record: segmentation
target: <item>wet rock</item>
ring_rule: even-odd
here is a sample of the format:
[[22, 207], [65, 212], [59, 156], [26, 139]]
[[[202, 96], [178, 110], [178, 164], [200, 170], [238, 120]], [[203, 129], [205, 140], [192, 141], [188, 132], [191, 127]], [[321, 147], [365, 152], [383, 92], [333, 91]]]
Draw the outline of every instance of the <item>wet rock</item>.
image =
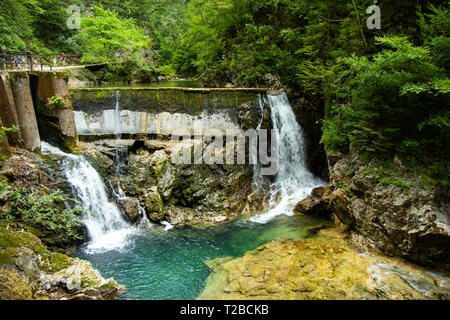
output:
[[160, 191], [162, 198], [167, 201], [171, 198], [173, 191], [174, 188], [176, 184], [177, 176], [177, 172], [175, 168], [168, 162], [166, 162], [160, 174], [158, 181], [158, 188]]
[[156, 179], [154, 176], [151, 164], [152, 160], [151, 154], [147, 150], [142, 150], [139, 154], [131, 155], [129, 159], [129, 170], [128, 175], [124, 182], [124, 187], [126, 192], [132, 194], [140, 194], [139, 190], [144, 190], [149, 186], [156, 185]]
[[256, 106], [255, 108], [255, 103], [250, 102], [245, 104], [244, 104], [239, 108], [238, 115], [237, 114], [239, 125], [242, 130], [255, 129], [258, 125], [261, 117], [260, 112]]
[[[261, 202], [254, 198], [248, 196], [252, 191], [252, 166], [241, 165], [195, 164], [178, 164], [172, 163], [171, 155], [180, 152], [181, 145], [190, 149], [199, 142], [185, 141], [179, 143], [170, 141], [150, 140], [129, 143], [128, 169], [126, 174], [119, 177], [113, 172], [108, 175], [109, 180], [120, 185], [127, 196], [138, 199], [141, 204], [146, 203], [147, 214], [152, 221], [161, 221], [166, 213], [161, 207], [179, 207], [178, 213], [169, 214], [169, 219], [173, 219], [176, 223], [169, 222], [176, 225], [185, 225], [220, 223], [238, 218], [246, 207], [249, 212], [257, 212], [253, 208], [261, 206]], [[93, 143], [82, 143], [85, 150], [97, 149], [103, 153], [110, 147], [110, 143], [106, 140]], [[135, 207], [128, 203], [122, 203], [122, 210], [127, 211], [131, 210], [131, 215], [134, 216], [136, 212]], [[158, 188], [159, 197], [149, 189]], [[221, 148], [218, 152], [224, 152]], [[179, 214], [180, 209], [183, 214]]]
[[187, 214], [186, 210], [182, 210], [181, 208], [175, 207], [170, 207], [169, 209], [168, 207], [166, 218], [169, 223], [177, 227], [182, 227], [186, 224], [186, 220], [189, 219], [189, 214]]
[[173, 206], [167, 207], [167, 213], [165, 217], [168, 222], [173, 225], [177, 227], [183, 227], [186, 225], [193, 225], [197, 227], [205, 227], [226, 222], [234, 218], [227, 215], [218, 213], [213, 211], [201, 211], [191, 208], [179, 207]]
[[293, 239], [277, 239], [256, 249], [239, 258], [220, 258], [206, 263], [214, 271], [207, 280], [206, 287], [198, 299], [301, 299], [410, 299], [450, 299], [450, 288], [444, 286], [449, 276], [444, 274], [431, 274], [421, 269], [384, 256], [372, 254], [359, 254], [347, 245], [345, 240], [330, 238], [324, 233], [320, 239], [297, 240]]
[[417, 174], [400, 171], [396, 171], [395, 183], [380, 183], [381, 176], [376, 165], [360, 161], [356, 155], [345, 157], [337, 161], [330, 171], [332, 193], [330, 199], [331, 206], [340, 222], [350, 226], [354, 232], [363, 237], [351, 236], [357, 245], [377, 248], [390, 255], [399, 256], [420, 264], [450, 269], [450, 196], [440, 197], [440, 187], [427, 187], [420, 183], [421, 179]]
[[316, 123], [320, 122], [324, 118], [322, 102], [316, 97], [307, 97], [297, 90], [288, 90], [287, 94], [293, 110], [296, 116], [296, 120], [302, 127], [305, 140], [305, 145], [306, 161], [308, 168], [314, 175], [319, 177], [327, 181], [329, 176], [327, 161], [327, 155], [320, 141], [322, 137], [322, 127]]
[[312, 195], [305, 199], [299, 202], [294, 208], [294, 212], [297, 214], [304, 214], [322, 218], [326, 219], [330, 219], [333, 213], [333, 211], [330, 205], [330, 191], [328, 186], [313, 189]]
[[326, 228], [325, 224], [320, 224], [315, 226], [314, 226], [307, 229], [308, 236], [309, 235], [313, 235], [317, 233], [321, 230], [325, 228]]
[[158, 222], [164, 219], [165, 211], [164, 204], [158, 190], [158, 187], [155, 186], [150, 188], [145, 196], [145, 206], [146, 208], [147, 216], [151, 221]]
[[126, 219], [132, 223], [135, 223], [139, 221], [142, 217], [142, 212], [140, 204], [138, 200], [134, 198], [125, 197], [117, 199], [117, 202], [120, 208], [124, 214]]
[[111, 154], [108, 156], [107, 151], [102, 151], [91, 148], [89, 152], [85, 154], [93, 158], [97, 162], [96, 164], [101, 168], [102, 172], [106, 173], [107, 174], [114, 174], [115, 172], [115, 166], [114, 162], [112, 158], [115, 155]]

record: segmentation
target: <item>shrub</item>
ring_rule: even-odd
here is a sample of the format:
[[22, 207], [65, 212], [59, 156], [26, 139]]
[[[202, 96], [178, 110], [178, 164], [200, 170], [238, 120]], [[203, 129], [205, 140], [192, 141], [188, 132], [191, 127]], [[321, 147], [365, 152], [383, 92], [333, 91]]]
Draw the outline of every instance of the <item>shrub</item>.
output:
[[12, 221], [16, 220], [30, 226], [51, 231], [55, 233], [63, 233], [74, 240], [83, 239], [79, 233], [79, 229], [82, 224], [80, 216], [82, 211], [80, 205], [70, 209], [67, 203], [77, 201], [65, 195], [61, 190], [52, 191], [46, 194], [26, 189], [22, 189], [14, 188], [4, 180], [0, 182], [0, 190], [2, 190], [1, 198], [7, 200], [0, 213], [0, 219], [8, 221]]

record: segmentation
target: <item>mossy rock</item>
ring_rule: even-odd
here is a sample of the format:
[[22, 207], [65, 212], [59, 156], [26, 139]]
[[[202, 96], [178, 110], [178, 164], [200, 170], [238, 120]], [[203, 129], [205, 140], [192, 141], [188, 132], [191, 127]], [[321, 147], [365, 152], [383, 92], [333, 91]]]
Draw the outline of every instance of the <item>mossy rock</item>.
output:
[[[345, 240], [333, 237], [333, 233], [324, 231], [318, 239], [276, 239], [247, 253], [243, 257], [234, 259], [222, 258], [206, 262], [213, 272], [207, 280], [206, 287], [198, 299], [256, 299], [260, 300], [273, 299], [289, 300], [294, 299], [306, 300], [377, 299], [450, 299], [450, 290], [445, 285], [449, 278], [444, 275], [436, 276], [395, 259], [379, 255], [359, 254], [349, 246]], [[407, 281], [426, 283], [428, 293], [414, 285], [409, 285]], [[413, 275], [414, 281], [407, 279]]]

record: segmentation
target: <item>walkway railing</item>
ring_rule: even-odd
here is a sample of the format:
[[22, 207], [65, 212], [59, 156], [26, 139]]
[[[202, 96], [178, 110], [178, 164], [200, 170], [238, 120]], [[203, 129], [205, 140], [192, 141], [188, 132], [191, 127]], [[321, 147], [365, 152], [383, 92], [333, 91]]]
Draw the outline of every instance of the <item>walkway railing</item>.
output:
[[53, 56], [45, 56], [32, 54], [31, 52], [21, 51], [23, 52], [2, 50], [0, 48], [0, 70], [12, 71], [16, 70], [27, 71], [39, 70], [43, 71], [48, 69], [52, 71], [54, 67], [53, 64]]

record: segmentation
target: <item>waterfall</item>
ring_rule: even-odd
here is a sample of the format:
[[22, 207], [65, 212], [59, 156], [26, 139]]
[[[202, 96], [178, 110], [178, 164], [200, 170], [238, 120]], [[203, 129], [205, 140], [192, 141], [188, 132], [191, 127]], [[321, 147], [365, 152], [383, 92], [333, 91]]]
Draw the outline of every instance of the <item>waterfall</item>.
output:
[[120, 145], [120, 141], [122, 136], [122, 126], [120, 104], [120, 97], [119, 90], [116, 90], [115, 95], [114, 121], [114, 128], [115, 136], [116, 140], [114, 150], [114, 156], [115, 170], [117, 175], [120, 176], [124, 175], [127, 166], [125, 162], [128, 155], [127, 152], [127, 148], [122, 145]]
[[271, 187], [271, 209], [266, 213], [254, 217], [249, 220], [256, 222], [264, 223], [276, 216], [281, 215], [292, 215], [294, 206], [301, 200], [309, 196], [314, 188], [321, 186], [325, 183], [314, 176], [306, 167], [305, 144], [302, 129], [296, 120], [295, 115], [285, 93], [267, 95], [267, 98], [271, 111], [273, 129], [276, 131], [278, 144], [278, 172], [275, 181]]
[[77, 155], [67, 154], [47, 143], [43, 142], [41, 148], [43, 154], [50, 154], [64, 157], [63, 166], [66, 178], [71, 185], [74, 193], [81, 201], [85, 211], [82, 218], [84, 224], [87, 228], [90, 240], [88, 249], [93, 251], [119, 249], [126, 245], [127, 236], [135, 230], [124, 220], [120, 210], [115, 203], [109, 200], [107, 195], [106, 188], [99, 174], [84, 157]]
[[[258, 155], [256, 154], [250, 154], [251, 157], [253, 157], [252, 162], [256, 163], [253, 167], [253, 184], [255, 192], [257, 192], [261, 187], [262, 189], [262, 183], [261, 168], [259, 164], [258, 163]], [[268, 105], [267, 96], [265, 95], [258, 94], [258, 99], [257, 103], [260, 110], [261, 119], [259, 123], [256, 128], [256, 134], [259, 134], [264, 118], [264, 105]]]

